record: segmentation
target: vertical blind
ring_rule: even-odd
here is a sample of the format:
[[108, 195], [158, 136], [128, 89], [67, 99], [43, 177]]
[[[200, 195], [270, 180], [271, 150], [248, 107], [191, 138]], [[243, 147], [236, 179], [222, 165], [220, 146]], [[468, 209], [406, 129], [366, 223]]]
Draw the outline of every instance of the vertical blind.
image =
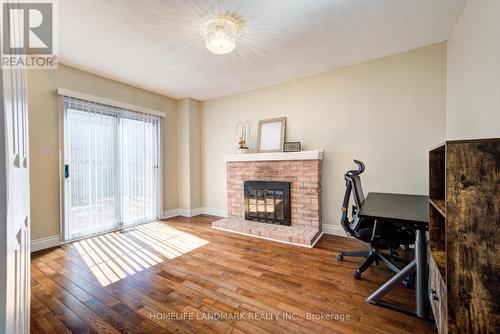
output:
[[64, 194], [65, 202], [64, 239], [68, 240], [91, 235], [116, 228], [129, 226], [133, 224], [155, 220], [159, 217], [159, 198], [160, 118], [156, 116], [74, 98], [64, 96], [64, 139], [65, 189]]

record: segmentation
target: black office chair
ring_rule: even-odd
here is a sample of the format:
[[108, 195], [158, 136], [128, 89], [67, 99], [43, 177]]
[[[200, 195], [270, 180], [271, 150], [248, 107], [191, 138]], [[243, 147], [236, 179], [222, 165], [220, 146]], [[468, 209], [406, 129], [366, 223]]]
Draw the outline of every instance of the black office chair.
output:
[[[363, 162], [354, 160], [358, 167], [358, 170], [349, 170], [344, 176], [346, 183], [346, 190], [343, 202], [341, 223], [346, 233], [366, 243], [369, 243], [369, 249], [362, 251], [342, 252], [337, 255], [337, 260], [343, 260], [344, 256], [361, 257], [367, 257], [367, 259], [354, 273], [354, 278], [361, 279], [361, 274], [373, 264], [378, 264], [380, 260], [390, 269], [397, 274], [401, 268], [394, 263], [397, 262], [405, 264], [409, 262], [398, 256], [397, 250], [403, 245], [407, 246], [415, 242], [415, 232], [407, 231], [387, 221], [359, 218], [358, 213], [364, 203], [365, 199], [361, 185], [360, 174], [364, 173], [365, 167]], [[352, 207], [352, 221], [349, 221], [348, 214], [348, 208], [352, 191], [355, 206]], [[402, 283], [409, 288], [413, 285], [413, 277], [409, 277]], [[388, 254], [380, 252], [383, 250], [389, 250]]]

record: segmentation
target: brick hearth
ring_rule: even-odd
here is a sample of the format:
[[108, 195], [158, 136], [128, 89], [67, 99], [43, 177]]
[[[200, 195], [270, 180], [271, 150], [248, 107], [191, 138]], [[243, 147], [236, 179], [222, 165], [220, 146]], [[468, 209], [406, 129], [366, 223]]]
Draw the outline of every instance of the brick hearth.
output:
[[[262, 237], [278, 241], [282, 241], [309, 246], [313, 245], [315, 240], [321, 234], [321, 155], [314, 159], [299, 159], [296, 153], [278, 153], [274, 154], [266, 154], [266, 161], [257, 154], [253, 154], [243, 161], [244, 157], [236, 157], [234, 161], [226, 158], [227, 186], [227, 202], [228, 218], [214, 223], [213, 227]], [[249, 221], [245, 220], [244, 180], [269, 181], [283, 181], [290, 182], [291, 212], [291, 226], [282, 226]]]
[[319, 234], [318, 228], [304, 225], [302, 226], [292, 227], [280, 225], [260, 223], [239, 218], [226, 218], [212, 223], [212, 227], [219, 229], [240, 233], [277, 241], [290, 243], [307, 246], [312, 246]]

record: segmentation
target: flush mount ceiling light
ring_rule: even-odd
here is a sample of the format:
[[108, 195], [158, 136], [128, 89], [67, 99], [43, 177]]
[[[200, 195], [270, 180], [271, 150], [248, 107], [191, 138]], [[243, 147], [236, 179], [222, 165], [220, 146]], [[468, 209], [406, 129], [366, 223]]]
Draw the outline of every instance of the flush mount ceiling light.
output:
[[239, 34], [239, 26], [235, 20], [230, 17], [222, 16], [218, 16], [206, 20], [202, 27], [203, 34], [206, 42], [206, 48], [213, 53], [220, 55], [227, 54], [233, 51], [236, 45], [236, 39]]

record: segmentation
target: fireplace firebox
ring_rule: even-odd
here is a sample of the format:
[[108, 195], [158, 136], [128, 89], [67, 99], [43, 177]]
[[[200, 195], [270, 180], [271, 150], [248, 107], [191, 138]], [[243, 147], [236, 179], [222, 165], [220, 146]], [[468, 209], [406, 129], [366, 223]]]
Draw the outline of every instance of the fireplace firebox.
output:
[[265, 223], [291, 226], [290, 184], [289, 182], [269, 181], [244, 181], [245, 215], [245, 219]]

